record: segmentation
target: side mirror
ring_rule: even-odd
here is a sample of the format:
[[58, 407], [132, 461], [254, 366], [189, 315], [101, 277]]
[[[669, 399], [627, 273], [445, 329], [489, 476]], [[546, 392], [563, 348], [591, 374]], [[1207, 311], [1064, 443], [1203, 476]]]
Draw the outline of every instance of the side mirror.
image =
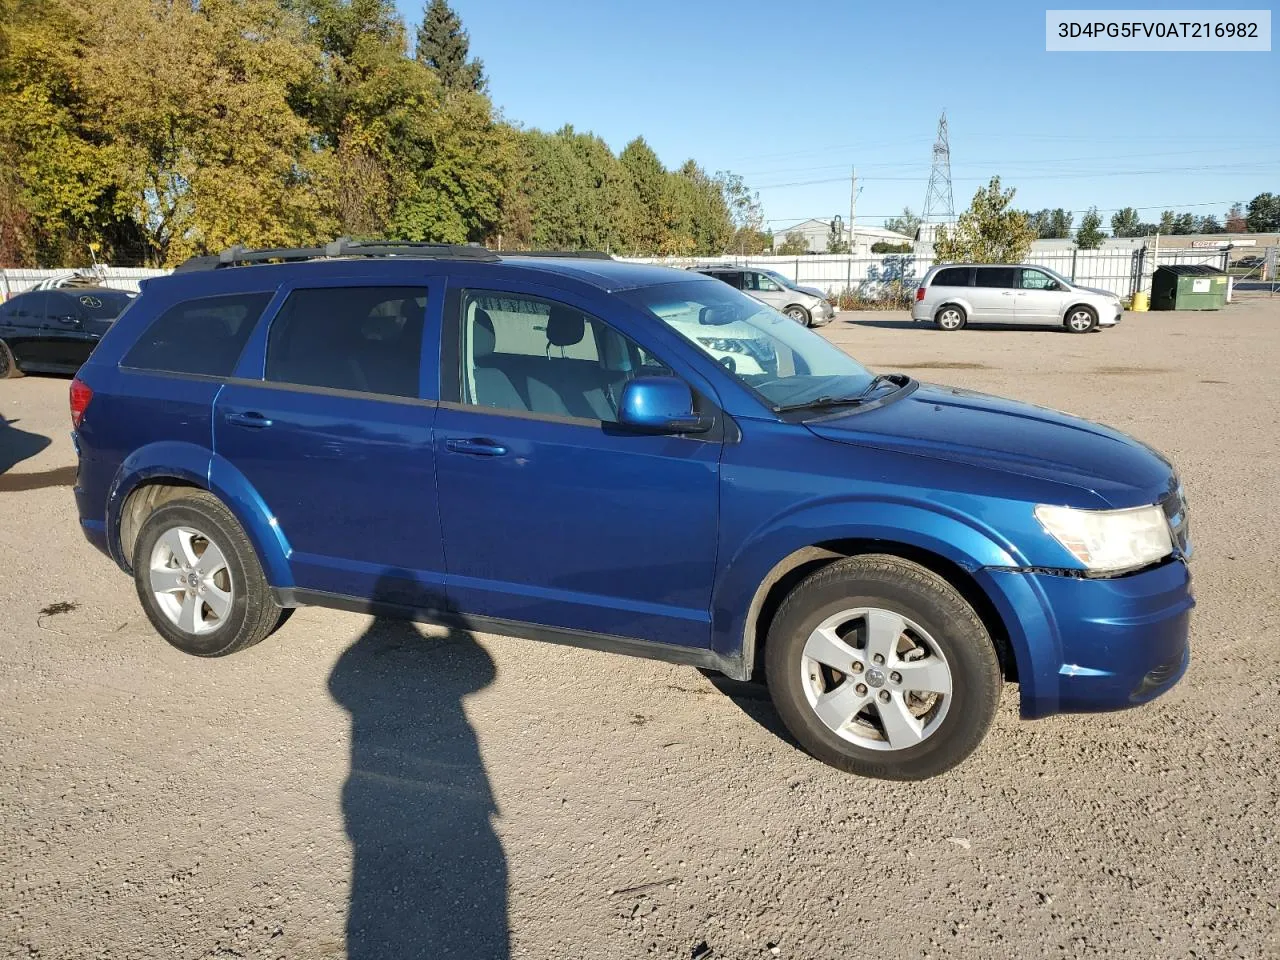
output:
[[623, 386], [619, 407], [619, 424], [635, 430], [658, 433], [699, 433], [710, 429], [711, 422], [694, 412], [692, 391], [685, 382], [676, 377], [666, 376], [635, 377]]

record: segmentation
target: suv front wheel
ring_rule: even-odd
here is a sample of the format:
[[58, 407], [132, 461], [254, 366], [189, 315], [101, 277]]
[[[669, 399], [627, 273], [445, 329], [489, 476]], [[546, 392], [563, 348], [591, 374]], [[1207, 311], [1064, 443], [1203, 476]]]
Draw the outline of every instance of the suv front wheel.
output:
[[801, 305], [796, 304], [787, 307], [784, 312], [786, 316], [803, 326], [810, 326], [811, 322], [811, 317], [809, 311]]
[[1067, 330], [1073, 333], [1086, 333], [1096, 328], [1098, 324], [1098, 316], [1092, 308], [1082, 305], [1072, 307], [1067, 313], [1064, 323]]
[[892, 780], [918, 780], [941, 774], [964, 760], [983, 739], [998, 705], [1003, 678], [994, 645], [979, 616], [950, 584], [928, 569], [894, 556], [865, 554], [836, 562], [804, 579], [781, 605], [768, 633], [765, 655], [766, 676], [772, 700], [791, 734], [815, 757], [846, 772]]
[[261, 641], [284, 620], [284, 611], [274, 600], [254, 550], [242, 528], [225, 506], [209, 492], [194, 490], [188, 495], [161, 504], [143, 523], [131, 557], [139, 600], [154, 627], [170, 644], [186, 653], [203, 657], [218, 657], [240, 651]]

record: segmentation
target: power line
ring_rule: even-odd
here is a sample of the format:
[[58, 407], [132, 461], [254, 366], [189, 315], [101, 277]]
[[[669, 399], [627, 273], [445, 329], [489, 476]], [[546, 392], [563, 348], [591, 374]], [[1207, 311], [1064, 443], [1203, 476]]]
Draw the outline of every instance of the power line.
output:
[[[1239, 203], [1243, 205], [1244, 201], [1235, 200], [1209, 201], [1190, 203], [1168, 203], [1131, 206], [1136, 211], [1149, 210], [1177, 210], [1209, 206], [1226, 207]], [[826, 220], [824, 216], [800, 217], [793, 216], [789, 217], [766, 218], [764, 223], [798, 223], [811, 219]], [[872, 214], [861, 214], [864, 220], [882, 220], [895, 218], [901, 216], [901, 211], [884, 215]], [[1122, 208], [1097, 208], [1098, 213], [1115, 213], [1130, 207]]]

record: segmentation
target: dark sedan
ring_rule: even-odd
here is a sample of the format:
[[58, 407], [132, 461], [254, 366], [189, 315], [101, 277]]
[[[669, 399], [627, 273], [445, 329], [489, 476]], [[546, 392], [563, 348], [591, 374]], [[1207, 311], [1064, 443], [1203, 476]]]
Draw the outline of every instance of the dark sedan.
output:
[[74, 373], [84, 363], [103, 334], [133, 298], [131, 294], [118, 290], [94, 287], [69, 287], [49, 290], [35, 290], [19, 294], [0, 305], [0, 379], [24, 372]]

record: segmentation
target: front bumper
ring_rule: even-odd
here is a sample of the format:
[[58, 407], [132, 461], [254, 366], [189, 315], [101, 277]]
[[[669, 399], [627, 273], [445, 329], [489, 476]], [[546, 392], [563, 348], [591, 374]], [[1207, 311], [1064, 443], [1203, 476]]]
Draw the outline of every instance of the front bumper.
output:
[[835, 317], [836, 311], [829, 301], [822, 300], [810, 310], [812, 321], [814, 325], [821, 325], [829, 322]]
[[1181, 559], [1172, 559], [1152, 569], [1112, 579], [1087, 579], [1042, 572], [985, 569], [982, 578], [997, 592], [993, 595], [1005, 616], [1017, 662], [1022, 695], [1021, 713], [1025, 717], [1040, 717], [1058, 713], [1118, 710], [1147, 702], [1169, 690], [1185, 674], [1189, 661], [1189, 626], [1194, 600], [1188, 567]]

